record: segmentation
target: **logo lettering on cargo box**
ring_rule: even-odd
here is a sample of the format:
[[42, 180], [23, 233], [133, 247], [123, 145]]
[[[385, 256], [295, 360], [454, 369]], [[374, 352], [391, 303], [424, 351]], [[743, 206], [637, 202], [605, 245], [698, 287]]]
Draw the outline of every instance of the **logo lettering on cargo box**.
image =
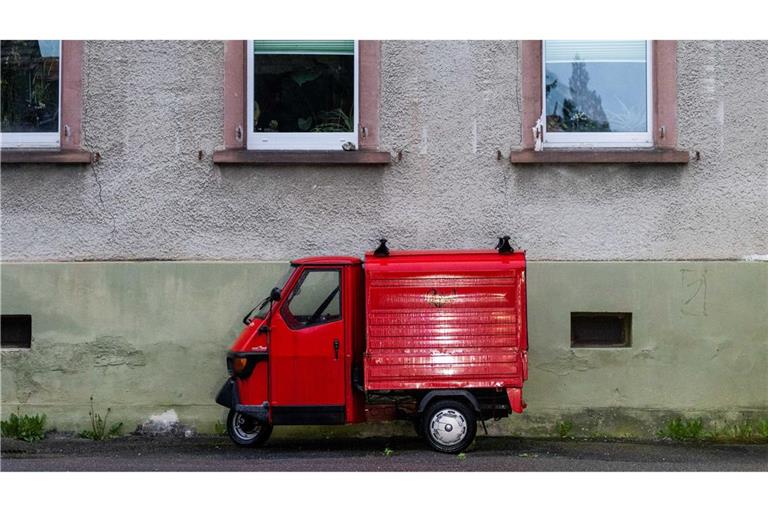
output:
[[454, 288], [450, 294], [441, 294], [433, 287], [426, 295], [426, 301], [435, 307], [439, 308], [444, 306], [449, 303], [454, 301], [456, 297], [456, 289]]

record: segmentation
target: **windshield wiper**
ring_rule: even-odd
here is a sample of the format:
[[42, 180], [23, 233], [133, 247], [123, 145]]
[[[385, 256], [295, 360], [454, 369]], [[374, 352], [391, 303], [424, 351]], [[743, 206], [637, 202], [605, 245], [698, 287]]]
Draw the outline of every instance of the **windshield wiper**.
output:
[[[262, 309], [268, 302], [270, 305], [270, 311], [268, 315], [271, 315], [271, 307], [274, 302], [280, 301], [281, 297], [281, 292], [280, 288], [276, 287], [271, 290], [271, 291], [269, 296], [264, 299], [261, 303], [250, 311], [243, 319], [243, 324], [249, 325], [250, 321], [250, 317], [253, 312]], [[268, 324], [271, 316], [267, 316]]]
[[268, 296], [255, 307], [247, 313], [243, 319], [243, 323], [246, 325], [249, 325], [251, 320], [251, 315], [256, 311], [260, 310], [269, 302], [271, 302], [272, 298], [271, 296]]

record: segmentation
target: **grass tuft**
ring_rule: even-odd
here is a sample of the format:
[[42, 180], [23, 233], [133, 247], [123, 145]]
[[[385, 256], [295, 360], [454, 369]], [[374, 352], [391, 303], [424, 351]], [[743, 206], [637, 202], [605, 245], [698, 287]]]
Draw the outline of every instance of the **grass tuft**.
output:
[[708, 433], [707, 437], [712, 441], [726, 443], [768, 443], [768, 420], [764, 419], [754, 424], [746, 421], [732, 425], [725, 426]]
[[2, 436], [22, 440], [28, 442], [32, 442], [40, 440], [44, 438], [44, 427], [46, 419], [45, 414], [32, 416], [28, 415], [21, 415], [13, 412], [6, 421], [0, 421], [0, 429]]
[[669, 439], [677, 441], [697, 441], [701, 439], [703, 432], [703, 421], [699, 418], [689, 420], [681, 418], [674, 418], [667, 422], [666, 426], [656, 434], [657, 436], [664, 439]]
[[557, 432], [560, 438], [564, 439], [569, 437], [573, 428], [573, 423], [567, 420], [563, 422], [560, 422], [557, 426]]

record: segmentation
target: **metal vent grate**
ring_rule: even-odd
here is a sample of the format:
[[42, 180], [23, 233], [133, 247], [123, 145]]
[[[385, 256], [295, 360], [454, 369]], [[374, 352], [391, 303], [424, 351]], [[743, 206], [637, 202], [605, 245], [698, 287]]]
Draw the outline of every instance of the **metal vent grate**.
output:
[[571, 348], [602, 348], [627, 347], [631, 346], [631, 325], [632, 313], [601, 312], [597, 313], [587, 312], [571, 312]]
[[31, 315], [6, 315], [0, 315], [0, 346], [3, 348], [31, 348]]

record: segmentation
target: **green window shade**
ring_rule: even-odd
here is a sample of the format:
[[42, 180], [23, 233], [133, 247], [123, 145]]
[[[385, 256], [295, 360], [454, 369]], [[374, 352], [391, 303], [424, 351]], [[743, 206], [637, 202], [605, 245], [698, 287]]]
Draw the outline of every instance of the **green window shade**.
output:
[[277, 54], [329, 54], [354, 55], [354, 40], [253, 40], [254, 54], [262, 54], [266, 53]]
[[550, 40], [545, 42], [546, 63], [569, 63], [577, 60], [584, 62], [646, 62], [646, 41], [592, 40], [566, 40], [554, 41]]

